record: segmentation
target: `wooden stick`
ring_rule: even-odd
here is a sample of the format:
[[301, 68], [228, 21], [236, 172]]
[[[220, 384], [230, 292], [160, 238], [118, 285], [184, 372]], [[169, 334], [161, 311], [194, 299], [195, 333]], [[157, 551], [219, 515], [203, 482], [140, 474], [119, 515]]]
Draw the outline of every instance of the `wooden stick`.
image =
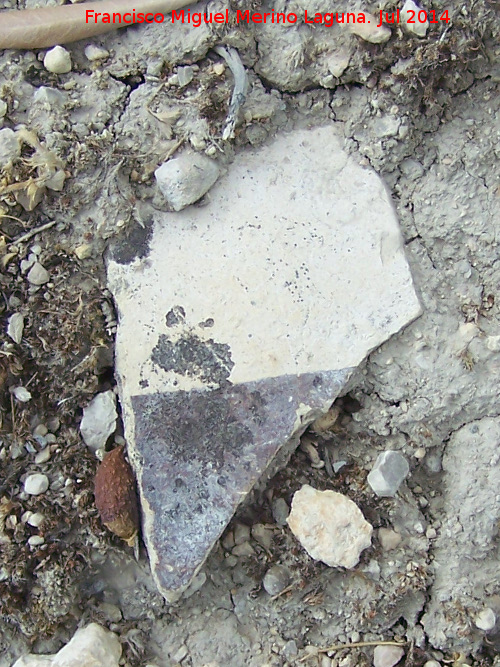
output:
[[[14, 48], [19, 49], [28, 49], [43, 48], [89, 38], [116, 29], [126, 27], [134, 23], [146, 21], [141, 16], [149, 15], [146, 22], [154, 22], [154, 15], [162, 13], [167, 18], [166, 13], [189, 4], [189, 0], [117, 0], [102, 0], [104, 1], [25, 10], [0, 11], [0, 49]], [[122, 22], [102, 23], [103, 14], [111, 14], [111, 21], [114, 13], [121, 13]], [[129, 15], [125, 23], [125, 14]]]

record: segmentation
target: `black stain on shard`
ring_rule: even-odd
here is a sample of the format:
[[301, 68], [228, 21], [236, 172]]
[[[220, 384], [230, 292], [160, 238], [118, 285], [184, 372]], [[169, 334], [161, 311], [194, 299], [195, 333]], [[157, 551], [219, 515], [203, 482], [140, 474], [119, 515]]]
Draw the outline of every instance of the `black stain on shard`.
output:
[[217, 343], [213, 339], [203, 340], [193, 333], [185, 333], [177, 340], [173, 341], [165, 334], [160, 335], [157, 343], [152, 352], [151, 360], [165, 371], [173, 371], [177, 374], [199, 379], [203, 382], [209, 384], [220, 385], [227, 382], [234, 364], [231, 358], [230, 348], [227, 344]]
[[156, 393], [132, 397], [132, 407], [134, 412], [136, 461], [141, 462], [138, 472], [142, 496], [149, 515], [146, 539], [149, 549], [154, 551], [155, 575], [163, 591], [180, 591], [188, 584], [233, 515], [236, 508], [290, 437], [300, 429], [300, 415], [305, 410], [309, 416], [326, 402], [335, 400], [352, 369], [340, 371], [277, 377], [238, 385], [226, 384], [216, 389]]

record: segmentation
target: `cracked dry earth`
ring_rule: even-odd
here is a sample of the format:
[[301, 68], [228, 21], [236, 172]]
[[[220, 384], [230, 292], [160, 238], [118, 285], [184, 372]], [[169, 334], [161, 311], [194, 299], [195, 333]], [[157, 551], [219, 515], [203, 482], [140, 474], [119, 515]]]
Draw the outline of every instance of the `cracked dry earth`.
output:
[[[500, 616], [499, 502], [500, 446], [499, 175], [498, 15], [492, 2], [437, 2], [432, 7], [450, 11], [451, 23], [433, 27], [421, 41], [396, 29], [388, 43], [374, 46], [334, 28], [301, 26], [279, 31], [266, 26], [140, 26], [94, 40], [109, 55], [91, 63], [83, 54], [87, 43], [71, 45], [72, 72], [54, 76], [42, 67], [43, 52], [0, 53], [0, 105], [3, 127], [28, 129], [64, 166], [66, 177], [62, 191], [45, 190], [32, 210], [18, 202], [10, 186], [38, 175], [50, 159], [26, 141], [21, 157], [0, 173], [2, 319], [22, 311], [25, 331], [19, 345], [2, 337], [2, 438], [0, 446], [0, 666], [10, 666], [23, 652], [55, 653], [79, 626], [95, 620], [118, 634], [123, 646], [123, 664], [131, 666], [256, 667], [304, 664], [337, 667], [373, 664], [373, 647], [319, 651], [336, 644], [394, 639], [406, 642], [400, 665], [418, 667], [433, 659], [439, 664], [499, 665], [500, 626], [485, 632], [476, 626], [477, 616], [489, 608]], [[139, 240], [148, 201], [161, 208], [152, 176], [156, 167], [185, 143], [216, 158], [228, 168], [235, 153], [268, 140], [279, 131], [332, 122], [342, 127], [349, 152], [382, 175], [394, 199], [423, 315], [373, 353], [351, 381], [334, 431], [319, 440], [319, 455], [348, 462], [337, 476], [314, 467], [302, 450], [242, 507], [185, 597], [171, 606], [155, 591], [144, 549], [136, 563], [130, 550], [101, 526], [91, 497], [97, 460], [81, 441], [78, 429], [83, 409], [97, 392], [113, 387], [113, 316], [102, 257], [109, 240], [121, 235]], [[354, 500], [375, 529], [395, 529], [403, 539], [390, 551], [378, 537], [353, 571], [342, 571], [311, 560], [270, 509], [278, 497], [288, 502], [302, 483], [340, 491]], [[232, 75], [211, 48], [218, 43], [237, 47], [252, 84], [233, 141], [221, 141], [232, 86]], [[365, 479], [380, 451], [399, 449], [410, 462], [411, 475], [394, 500], [375, 498]], [[286, 565], [292, 579], [282, 595], [271, 597], [262, 589], [262, 578], [272, 563]], [[32, 253], [50, 273], [50, 281], [36, 290], [27, 283], [22, 264]], [[27, 472], [43, 472], [52, 480], [48, 493], [35, 497], [22, 496], [23, 480]], [[37, 453], [48, 444], [33, 436], [37, 425], [52, 423], [51, 459], [36, 463]], [[39, 532], [22, 520], [25, 511], [41, 512], [47, 518]], [[192, 65], [193, 79], [182, 88], [178, 83], [178, 66]], [[33, 399], [17, 403], [8, 388], [26, 386]], [[255, 525], [267, 525], [270, 539], [264, 546]], [[25, 241], [24, 234], [51, 221], [56, 223]], [[40, 533], [45, 543], [34, 547], [27, 540]], [[302, 11], [306, 3], [296, 0], [286, 6]], [[329, 11], [317, 0], [313, 9]]]

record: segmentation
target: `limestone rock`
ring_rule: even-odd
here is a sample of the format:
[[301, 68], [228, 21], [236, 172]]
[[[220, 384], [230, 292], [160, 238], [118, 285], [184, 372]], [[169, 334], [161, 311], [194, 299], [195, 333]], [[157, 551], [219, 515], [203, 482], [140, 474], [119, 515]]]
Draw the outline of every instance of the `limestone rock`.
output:
[[51, 656], [45, 655], [35, 655], [31, 654], [20, 658], [14, 663], [13, 667], [94, 667], [101, 665], [108, 667], [118, 667], [122, 651], [120, 643], [116, 635], [95, 623], [91, 623], [87, 626], [78, 630], [68, 644], [61, 649], [57, 654]]
[[175, 214], [148, 210], [149, 222], [140, 241], [116, 243], [108, 258], [108, 283], [117, 303], [119, 318], [116, 342], [116, 369], [130, 462], [135, 469], [142, 504], [143, 532], [156, 582], [166, 598], [173, 599], [190, 583], [242, 500], [258, 480], [264, 479], [285, 463], [307, 425], [328, 410], [356, 365], [371, 351], [421, 312], [404, 254], [395, 213], [383, 184], [374, 172], [361, 166], [343, 151], [339, 131], [331, 126], [284, 134], [264, 148], [242, 152], [212, 189], [207, 206], [187, 208]]
[[161, 165], [155, 172], [155, 177], [159, 188], [166, 199], [175, 211], [179, 211], [200, 199], [214, 184], [219, 176], [220, 171], [216, 163], [208, 157], [187, 150], [177, 158], [172, 159]]
[[49, 71], [53, 73], [60, 74], [71, 72], [72, 66], [71, 55], [66, 49], [58, 45], [47, 52], [44, 58], [44, 67]]
[[111, 434], [115, 431], [117, 415], [116, 406], [116, 396], [112, 390], [97, 394], [91, 402], [83, 411], [83, 417], [81, 421], [80, 428], [81, 434], [87, 446], [94, 451], [104, 448], [107, 440]]
[[344, 567], [350, 569], [356, 566], [362, 551], [371, 545], [372, 526], [365, 520], [360, 510], [354, 502], [342, 494], [330, 490], [319, 491], [306, 484], [294, 495], [290, 514], [287, 521], [291, 530], [312, 558], [319, 560], [332, 567]]

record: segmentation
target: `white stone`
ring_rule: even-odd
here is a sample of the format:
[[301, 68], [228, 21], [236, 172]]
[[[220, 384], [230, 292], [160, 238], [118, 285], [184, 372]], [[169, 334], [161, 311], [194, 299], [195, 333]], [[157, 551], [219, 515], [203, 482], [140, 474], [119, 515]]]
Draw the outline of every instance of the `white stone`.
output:
[[28, 545], [31, 547], [37, 547], [43, 545], [45, 541], [43, 537], [38, 535], [32, 535], [28, 540]]
[[365, 41], [376, 44], [386, 43], [390, 39], [391, 31], [388, 27], [384, 25], [377, 27], [379, 22], [378, 18], [367, 12], [362, 12], [365, 17], [365, 23], [358, 23], [358, 22], [346, 24], [351, 33], [355, 34]]
[[21, 402], [25, 403], [30, 401], [32, 397], [31, 393], [23, 386], [19, 386], [12, 388], [12, 392], [16, 399]]
[[8, 321], [7, 333], [9, 336], [15, 343], [20, 344], [22, 339], [23, 332], [24, 326], [24, 319], [22, 313], [15, 313], [11, 315]]
[[122, 651], [120, 642], [115, 634], [93, 622], [87, 626], [78, 630], [69, 643], [65, 646], [55, 655], [28, 655], [21, 658], [14, 663], [13, 667], [99, 667], [103, 666], [110, 667], [119, 667], [119, 661]]
[[[401, 23], [404, 29], [408, 32], [423, 38], [426, 36], [429, 26], [429, 22], [427, 16], [427, 12], [420, 6], [415, 3], [414, 0], [406, 0], [401, 11]], [[419, 12], [424, 12], [426, 15], [425, 21], [419, 21]], [[423, 19], [423, 13], [420, 15]], [[411, 19], [411, 23], [407, 22]]]
[[43, 493], [48, 489], [49, 485], [49, 481], [46, 475], [39, 473], [35, 473], [27, 476], [24, 483], [24, 491], [29, 495], [39, 495]]
[[28, 273], [27, 278], [30, 283], [36, 286], [40, 286], [49, 282], [50, 278], [50, 274], [39, 262], [35, 262]]
[[56, 46], [47, 52], [44, 58], [44, 67], [49, 71], [56, 74], [62, 74], [70, 72], [72, 67], [71, 56], [69, 52], [64, 48], [60, 46]]
[[49, 461], [51, 457], [51, 451], [50, 447], [46, 447], [43, 449], [35, 455], [35, 463], [39, 465], [45, 463]]
[[0, 169], [4, 168], [20, 156], [21, 149], [20, 143], [15, 132], [9, 128], [0, 129]]
[[394, 497], [401, 484], [409, 473], [409, 464], [403, 455], [397, 451], [388, 450], [380, 454], [367, 478], [368, 483], [374, 492], [380, 497]]
[[378, 538], [383, 550], [388, 551], [395, 549], [401, 543], [402, 539], [401, 535], [395, 531], [383, 527], [378, 530]]
[[33, 527], [38, 528], [42, 525], [45, 520], [45, 518], [43, 514], [39, 512], [35, 513], [33, 513], [28, 517], [26, 521], [29, 525]]
[[88, 60], [92, 62], [103, 60], [109, 57], [109, 51], [97, 45], [93, 44], [90, 44], [85, 47], [85, 55]]
[[375, 647], [374, 652], [374, 659], [373, 661], [374, 667], [394, 667], [401, 659], [405, 653], [403, 647], [380, 645]]
[[494, 611], [490, 608], [485, 608], [475, 617], [474, 622], [477, 628], [483, 631], [488, 632], [494, 628], [496, 624], [496, 616]]
[[[270, 474], [269, 465], [282, 465], [296, 445], [300, 430], [329, 409], [349, 376], [369, 352], [420, 314], [391, 199], [379, 177], [343, 151], [340, 132], [334, 125], [281, 135], [264, 148], [242, 152], [211, 190], [209, 200], [204, 207], [189, 207], [175, 214], [151, 210], [152, 226], [149, 238], [141, 248], [113, 248], [108, 261], [108, 284], [116, 299], [119, 315], [116, 343], [116, 368], [129, 455], [136, 471], [143, 501], [144, 533], [155, 577], [165, 597], [187, 584], [188, 568], [176, 561], [176, 554], [188, 553], [193, 559], [191, 573], [202, 564], [193, 560], [210, 551], [239, 504], [262, 474]], [[179, 507], [181, 514], [168, 526], [172, 512], [155, 512], [154, 507]]]
[[428, 660], [424, 665], [424, 667], [441, 667], [441, 663], [438, 662], [434, 660]]
[[155, 177], [159, 188], [165, 198], [175, 211], [179, 211], [200, 199], [213, 185], [217, 180], [220, 174], [219, 168], [215, 162], [206, 156], [186, 150], [178, 157], [170, 160], [160, 166], [155, 172]]
[[331, 490], [319, 491], [306, 484], [294, 494], [291, 511], [287, 521], [291, 530], [312, 558], [319, 560], [332, 567], [354, 568], [358, 563], [361, 552], [371, 545], [372, 526], [366, 521], [357, 505], [347, 497]]
[[112, 390], [97, 394], [91, 402], [83, 411], [83, 416], [80, 426], [80, 430], [84, 441], [89, 448], [96, 451], [104, 447], [110, 435], [115, 432], [117, 415], [116, 406], [116, 396]]

